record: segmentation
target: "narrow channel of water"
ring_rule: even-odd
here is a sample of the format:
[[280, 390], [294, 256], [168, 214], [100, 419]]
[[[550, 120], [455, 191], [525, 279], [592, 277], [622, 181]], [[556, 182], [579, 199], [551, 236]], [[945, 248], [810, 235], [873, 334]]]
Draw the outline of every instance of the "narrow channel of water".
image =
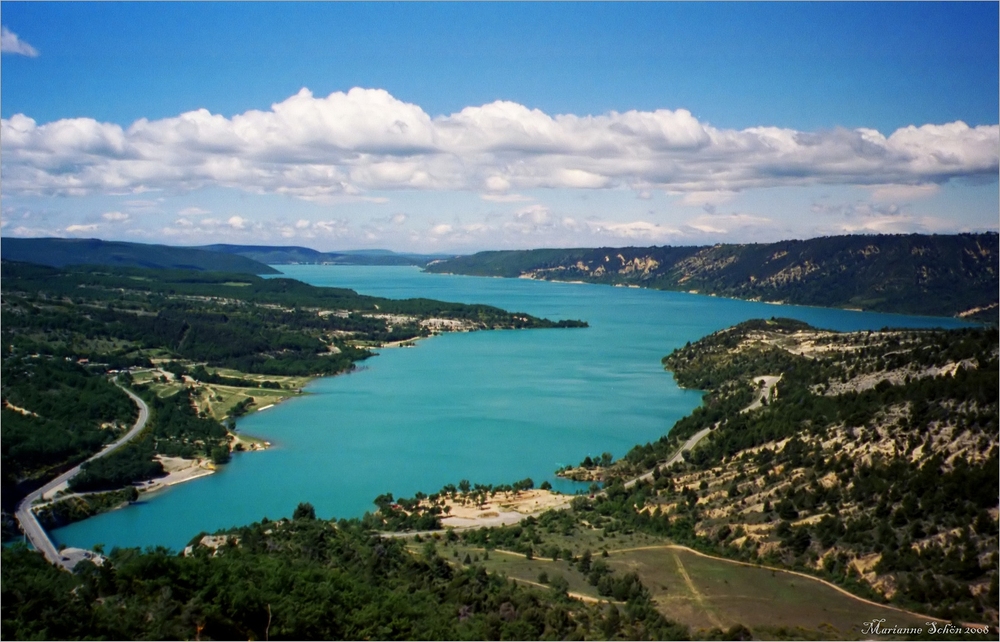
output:
[[659, 360], [678, 346], [749, 318], [793, 317], [823, 328], [845, 330], [963, 325], [955, 320], [764, 304], [677, 293], [589, 285], [427, 274], [407, 267], [278, 266], [287, 275], [315, 285], [349, 287], [366, 294], [395, 298], [422, 297], [492, 305], [554, 319], [585, 319], [591, 328], [447, 334], [421, 341], [416, 348], [385, 349], [352, 374], [314, 381], [308, 388], [310, 394], [240, 420], [238, 429], [274, 442], [269, 451], [239, 454], [217, 474], [171, 488], [133, 506], [71, 525], [53, 533], [57, 542], [76, 547], [164, 545], [179, 550], [197, 533], [289, 515], [299, 502], [311, 502], [321, 517], [353, 517], [372, 509], [372, 498], [384, 492], [407, 497], [418, 491], [432, 492], [465, 478], [478, 483], [508, 483], [529, 477], [571, 492], [577, 485], [554, 478], [554, 469], [607, 450], [620, 458], [635, 444], [655, 440], [700, 403], [700, 392], [679, 390]]

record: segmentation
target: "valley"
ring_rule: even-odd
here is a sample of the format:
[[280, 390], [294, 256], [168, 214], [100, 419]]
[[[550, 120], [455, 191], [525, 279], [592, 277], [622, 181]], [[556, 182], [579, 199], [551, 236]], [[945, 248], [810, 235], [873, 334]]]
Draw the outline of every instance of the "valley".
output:
[[[415, 559], [450, 566], [450, 579], [498, 573], [553, 609], [563, 598], [583, 600], [531, 635], [649, 636], [662, 625], [695, 637], [856, 638], [873, 618], [905, 627], [927, 617], [971, 623], [995, 621], [996, 612], [987, 608], [996, 583], [995, 499], [966, 492], [983, 487], [996, 465], [995, 394], [996, 332], [990, 329], [824, 331], [798, 321], [772, 319], [739, 323], [678, 347], [663, 361], [681, 386], [707, 391], [701, 406], [682, 414], [666, 435], [625, 452], [587, 457], [580, 467], [601, 490], [555, 502], [557, 510], [515, 509], [503, 502], [472, 504], [472, 516], [498, 514], [471, 530], [457, 507], [469, 501], [460, 485], [441, 491], [452, 499], [450, 514], [400, 520], [395, 515], [416, 500], [374, 497], [377, 510], [365, 517], [329, 521], [334, 530], [357, 533], [412, 528], [423, 534], [393, 533]], [[137, 319], [151, 291], [189, 307], [185, 318], [201, 321], [212, 306], [222, 305], [230, 320], [244, 310], [265, 319], [280, 311], [285, 329], [318, 338], [326, 353], [361, 355], [389, 342], [393, 324], [416, 329], [403, 343], [444, 327], [478, 329], [464, 306], [460, 315], [439, 310], [424, 318], [381, 298], [360, 315], [279, 303], [260, 291], [274, 286], [228, 275], [170, 275], [169, 286], [147, 273], [93, 275], [84, 271], [74, 290], [117, 293], [110, 305], [77, 296], [30, 296], [21, 279], [5, 279], [5, 317], [31, 319], [10, 329], [11, 345], [27, 354], [7, 367], [34, 368], [69, 362], [30, 355], [76, 353], [68, 370], [80, 382], [98, 382], [91, 372], [112, 359], [135, 360], [127, 378], [154, 408], [154, 427], [138, 458], [164, 465], [190, 456], [231, 475], [215, 447], [231, 457], [264, 442], [244, 434], [242, 411], [257, 420], [284, 409], [287, 398], [301, 404], [311, 374], [294, 374], [301, 363], [317, 363], [307, 351], [299, 362], [287, 348], [246, 369], [234, 368], [229, 356], [194, 359], [189, 339], [205, 329], [182, 332], [178, 343], [153, 345], [105, 323], [100, 334], [87, 335], [86, 317], [130, 308]], [[194, 550], [208, 545], [213, 569], [248, 546], [247, 533], [268, 531], [267, 523], [193, 537]], [[32, 422], [48, 418], [28, 392], [9, 385], [5, 374], [5, 449], [8, 413]], [[370, 335], [330, 326], [326, 335], [297, 320], [309, 314], [330, 324], [377, 320], [387, 324]], [[937, 500], [913, 502], [902, 489], [919, 482], [923, 474], [940, 480]], [[507, 317], [483, 308], [502, 327], [571, 325], [520, 313]], [[531, 496], [529, 479], [509, 487], [483, 478], [467, 491]], [[103, 553], [111, 565], [123, 568], [139, 560], [122, 548]], [[219, 299], [200, 289], [207, 281], [248, 295]], [[105, 509], [121, 505], [120, 491], [108, 487]], [[228, 609], [211, 617], [237, 623], [246, 616]], [[270, 548], [287, 539], [271, 526]], [[398, 354], [432, 354], [436, 344]], [[146, 503], [161, 506], [177, 490]], [[755, 599], [778, 605], [765, 614]], [[83, 507], [70, 512], [87, 518], [94, 510]], [[5, 569], [22, 569], [22, 561], [5, 561]], [[124, 479], [105, 469], [104, 480]], [[121, 287], [139, 282], [143, 292]], [[119, 425], [130, 421], [124, 405]], [[36, 567], [35, 582], [48, 574]], [[215, 541], [237, 542], [222, 549]]]

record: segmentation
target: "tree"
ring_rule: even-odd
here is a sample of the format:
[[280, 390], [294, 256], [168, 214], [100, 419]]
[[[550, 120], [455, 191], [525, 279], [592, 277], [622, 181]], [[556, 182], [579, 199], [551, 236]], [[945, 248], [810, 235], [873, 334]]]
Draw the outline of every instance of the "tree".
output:
[[617, 607], [612, 604], [609, 609], [608, 615], [603, 621], [601, 627], [606, 639], [612, 639], [619, 630], [621, 626], [621, 618], [619, 613]]
[[779, 517], [785, 520], [794, 519], [798, 517], [798, 512], [792, 502], [785, 498], [779, 502], [776, 509]]
[[299, 503], [293, 513], [292, 520], [316, 520], [315, 508], [309, 503]]

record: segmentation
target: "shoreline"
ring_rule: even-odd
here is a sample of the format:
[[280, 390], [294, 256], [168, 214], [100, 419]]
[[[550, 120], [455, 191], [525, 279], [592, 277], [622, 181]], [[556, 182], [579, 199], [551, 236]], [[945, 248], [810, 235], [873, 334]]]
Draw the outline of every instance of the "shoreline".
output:
[[[879, 314], [897, 316], [917, 317], [931, 319], [946, 319], [960, 322], [968, 326], [984, 326], [988, 321], [968, 320], [963, 314], [969, 311], [957, 312], [952, 316], [945, 316], [850, 307], [826, 306], [778, 301], [767, 301], [757, 298], [743, 298], [721, 295], [694, 290], [670, 289], [657, 288], [634, 284], [540, 278], [527, 275], [511, 276], [483, 276], [443, 271], [428, 271], [422, 268], [425, 273], [435, 275], [462, 276], [480, 278], [490, 278], [514, 280], [527, 280], [563, 284], [615, 287], [708, 297], [742, 302], [826, 310], [836, 310], [869, 314]], [[984, 306], [985, 310], [993, 309], [1000, 304], [994, 303]]]
[[[130, 485], [140, 493], [140, 502], [144, 496], [150, 499], [174, 486], [206, 477], [219, 472], [226, 464], [216, 465], [207, 457], [193, 458], [172, 457], [158, 454], [153, 459], [160, 461], [166, 472], [164, 476], [136, 482]], [[302, 381], [292, 394], [268, 399], [269, 403], [237, 417], [224, 416], [219, 422], [229, 419], [237, 422], [241, 419], [263, 411], [272, 409], [284, 402], [311, 394], [304, 389], [318, 379], [351, 374], [357, 367], [352, 368], [332, 375], [301, 377]], [[267, 451], [275, 445], [268, 439], [239, 432], [234, 424], [234, 429], [228, 430], [229, 454]], [[44, 493], [42, 499], [46, 504], [68, 499], [78, 494], [68, 492], [68, 483], [64, 483]], [[369, 349], [408, 347], [416, 347], [416, 341], [438, 335], [434, 333], [427, 337], [420, 337], [374, 346]], [[165, 376], [169, 381], [174, 375], [157, 367], [142, 370], [153, 375]], [[133, 501], [116, 506], [113, 510], [124, 509]], [[233, 386], [220, 386], [228, 388]]]
[[172, 486], [213, 474], [217, 471], [217, 467], [206, 458], [189, 459], [159, 455], [154, 458], [159, 461], [167, 473], [165, 476], [141, 482], [134, 485], [141, 494], [153, 493], [160, 490], [164, 490]]

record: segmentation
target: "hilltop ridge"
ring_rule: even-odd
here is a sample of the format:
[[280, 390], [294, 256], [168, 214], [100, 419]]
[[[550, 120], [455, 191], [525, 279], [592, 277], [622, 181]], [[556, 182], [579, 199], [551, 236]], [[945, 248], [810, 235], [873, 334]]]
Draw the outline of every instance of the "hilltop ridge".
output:
[[90, 239], [44, 238], [8, 238], [0, 239], [0, 252], [5, 260], [33, 263], [53, 267], [62, 267], [72, 265], [101, 265], [158, 269], [171, 269], [213, 271], [247, 274], [278, 274], [277, 270], [261, 262], [241, 255], [212, 252], [204, 249]]
[[998, 307], [998, 235], [994, 233], [949, 235], [916, 235], [838, 236], [757, 244], [720, 244], [712, 246], [551, 249], [483, 252], [430, 263], [426, 268], [430, 272], [637, 286], [770, 302], [966, 318], [996, 321]]

